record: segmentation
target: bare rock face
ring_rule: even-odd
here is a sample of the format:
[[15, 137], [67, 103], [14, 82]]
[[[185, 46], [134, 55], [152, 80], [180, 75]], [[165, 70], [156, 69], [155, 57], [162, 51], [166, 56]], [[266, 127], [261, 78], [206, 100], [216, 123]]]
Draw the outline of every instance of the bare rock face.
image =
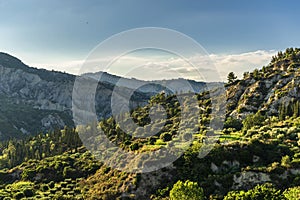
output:
[[[60, 81], [56, 82], [54, 79], [53, 81], [41, 79], [39, 75], [37, 74], [27, 72], [20, 69], [8, 68], [4, 67], [0, 65], [0, 84], [1, 82], [0, 90], [0, 94], [16, 98], [24, 99], [29, 102], [35, 104], [36, 108], [52, 110], [63, 110], [71, 107], [71, 98], [73, 82], [72, 80], [72, 76], [68, 77], [65, 82]], [[58, 76], [60, 75], [58, 72]]]
[[42, 119], [41, 122], [42, 126], [49, 130], [50, 130], [54, 127], [61, 128], [59, 127], [64, 127], [65, 125], [64, 121], [57, 115], [51, 115], [51, 114], [47, 116]]
[[243, 172], [239, 175], [234, 175], [233, 179], [234, 183], [232, 187], [234, 189], [246, 188], [250, 188], [254, 186], [255, 185], [260, 184], [271, 181], [270, 176], [268, 174], [260, 172], [256, 172], [246, 171], [248, 172]]

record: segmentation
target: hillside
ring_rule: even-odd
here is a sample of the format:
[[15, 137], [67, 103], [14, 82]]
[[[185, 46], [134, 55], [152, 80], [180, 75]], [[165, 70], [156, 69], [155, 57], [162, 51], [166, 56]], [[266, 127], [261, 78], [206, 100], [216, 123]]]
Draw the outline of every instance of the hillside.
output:
[[[208, 91], [194, 95], [196, 102], [200, 106], [199, 115], [194, 116], [193, 112], [196, 108], [195, 104], [190, 104], [188, 94], [179, 95], [160, 93], [151, 97], [148, 103], [116, 118], [110, 117], [101, 120], [97, 123], [91, 123], [85, 126], [80, 126], [75, 129], [67, 127], [60, 131], [51, 132], [22, 140], [12, 140], [0, 143], [0, 196], [7, 199], [104, 199], [108, 200], [121, 199], [159, 199], [182, 200], [223, 199], [227, 200], [244, 199], [248, 200], [266, 199], [295, 200], [300, 198], [300, 111], [299, 105], [300, 97], [298, 92], [300, 49], [288, 48], [284, 53], [280, 52], [274, 57], [269, 65], [245, 74], [243, 79], [226, 84], [226, 97], [227, 101], [225, 122], [223, 130], [214, 130], [210, 124], [210, 120], [221, 120], [212, 113], [212, 101]], [[103, 163], [96, 159], [108, 152], [115, 152], [116, 147], [120, 150], [136, 155], [154, 152], [158, 152], [157, 161], [164, 161], [171, 154], [163, 154], [164, 149], [174, 149], [174, 155], [184, 149], [183, 154], [171, 164], [147, 173], [140, 173], [120, 171], [111, 166], [128, 168], [133, 167], [149, 169], [160, 164], [148, 156], [131, 165], [125, 156], [118, 154], [109, 162]], [[150, 133], [154, 127], [150, 123], [151, 106], [159, 104], [162, 106], [167, 114], [165, 121], [159, 119], [157, 123], [163, 126], [160, 132], [148, 137], [139, 137], [143, 129]], [[130, 117], [140, 127], [129, 133], [124, 132], [116, 122], [126, 122]], [[103, 138], [99, 134], [101, 129], [105, 133], [105, 137], [115, 146], [102, 149], [98, 146]], [[202, 148], [211, 148], [211, 152], [203, 158], [199, 154]], [[186, 106], [185, 110], [180, 105], [180, 99]], [[209, 140], [217, 140], [216, 144], [210, 144]], [[183, 131], [180, 127], [181, 123], [186, 125]], [[80, 138], [90, 142], [82, 144]], [[185, 142], [192, 139], [191, 143], [185, 146]], [[218, 109], [222, 109], [223, 101]], [[193, 123], [193, 127], [187, 126]]]
[[300, 49], [294, 49], [290, 48], [285, 53], [279, 52], [277, 56], [272, 59], [271, 63], [267, 66], [262, 67], [260, 70], [257, 69], [250, 73], [245, 71], [244, 78], [233, 83], [227, 86], [227, 95], [228, 101], [227, 106], [228, 114], [232, 116], [241, 117], [248, 113], [254, 113], [260, 110], [270, 116], [274, 116], [278, 115], [282, 106], [286, 107], [290, 106], [300, 99], [300, 91], [299, 87], [300, 79]]
[[[70, 74], [42, 69], [33, 68], [28, 66], [18, 59], [5, 53], [0, 53], [0, 100], [1, 104], [0, 109], [1, 113], [0, 118], [0, 140], [4, 140], [10, 138], [21, 138], [30, 134], [34, 134], [51, 130], [60, 129], [66, 126], [73, 126], [72, 113], [72, 97], [73, 87], [76, 76]], [[109, 105], [112, 92], [117, 82], [121, 77], [116, 76], [100, 72], [104, 74], [98, 84], [95, 100], [98, 119], [110, 117], [111, 111]], [[151, 82], [145, 82], [146, 86], [136, 91], [131, 99], [132, 106], [145, 105], [151, 96], [166, 89], [163, 87]], [[144, 82], [134, 79], [126, 79], [126, 84], [120, 85], [119, 95], [122, 96], [122, 92], [124, 92], [136, 85], [136, 82]], [[205, 89], [205, 83], [200, 82], [190, 81], [195, 90], [200, 92]], [[180, 80], [170, 80], [173, 85], [178, 82], [179, 85], [172, 87], [176, 90], [180, 85]], [[101, 75], [97, 73], [92, 75], [97, 78]], [[184, 87], [180, 89], [184, 92]]]

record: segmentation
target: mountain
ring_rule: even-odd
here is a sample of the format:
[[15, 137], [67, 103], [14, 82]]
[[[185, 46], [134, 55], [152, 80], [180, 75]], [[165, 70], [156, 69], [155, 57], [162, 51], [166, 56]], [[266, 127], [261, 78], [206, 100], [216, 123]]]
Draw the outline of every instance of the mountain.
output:
[[[31, 133], [33, 134], [67, 126], [73, 126], [72, 113], [72, 97], [73, 87], [76, 76], [69, 74], [55, 71], [51, 71], [29, 67], [20, 60], [10, 55], [4, 53], [0, 53], [0, 124], [0, 140], [6, 139], [10, 137], [15, 137], [19, 138]], [[122, 79], [123, 83], [117, 86], [118, 95], [121, 97], [137, 85], [142, 83], [144, 86], [135, 91], [131, 99], [131, 107], [144, 106], [153, 95], [163, 91], [167, 91], [166, 87], [160, 86], [163, 81], [167, 87], [173, 88], [174, 92], [186, 92], [188, 88], [181, 87], [185, 80], [181, 79], [149, 82], [133, 79]], [[97, 79], [103, 73], [102, 79], [98, 83], [97, 89], [95, 97], [97, 115], [98, 119], [110, 117], [111, 113], [110, 104], [112, 92], [116, 85], [120, 77], [103, 72], [92, 74], [86, 74], [85, 77], [91, 77]], [[192, 87], [198, 92], [205, 90], [206, 83], [198, 82], [188, 80]]]
[[[146, 81], [133, 78], [130, 79], [110, 74], [106, 72], [99, 72], [95, 73], [88, 73], [84, 75], [97, 79], [101, 82], [109, 83], [115, 85], [125, 86], [131, 89], [137, 89], [138, 92], [147, 93], [152, 93], [153, 95], [163, 91], [168, 94], [181, 93], [185, 93], [191, 91], [198, 93], [202, 92], [207, 91], [207, 88], [212, 88], [217, 87], [219, 83], [215, 82], [199, 82], [192, 80], [180, 78], [177, 79], [163, 80]], [[120, 79], [122, 81], [119, 83]]]
[[[48, 134], [42, 134], [25, 139], [0, 142], [0, 199], [147, 199], [159, 200], [188, 199], [211, 199], [222, 200], [247, 199], [251, 200], [264, 199], [293, 200], [300, 199], [300, 101], [298, 93], [300, 50], [290, 48], [283, 52], [279, 52], [267, 66], [244, 74], [244, 78], [226, 84], [226, 118], [223, 130], [213, 130], [210, 124], [210, 120], [218, 120], [219, 116], [212, 115], [212, 102], [208, 91], [196, 94], [197, 100], [196, 105], [200, 105], [199, 115], [193, 114], [197, 106], [187, 103], [185, 110], [181, 109], [177, 97], [185, 98], [186, 94], [174, 95], [157, 94], [151, 98], [147, 105], [137, 107], [120, 117], [120, 122], [126, 122], [130, 116], [136, 124], [141, 125], [130, 134], [124, 132], [116, 122], [114, 117], [105, 118], [97, 123], [92, 123], [86, 126], [80, 126], [76, 129], [66, 127]], [[151, 105], [162, 104], [167, 114], [166, 119], [158, 119], [158, 125], [162, 125], [160, 131], [148, 137], [139, 137], [143, 130], [149, 133], [158, 126], [152, 126], [149, 118]], [[173, 154], [164, 154], [168, 148], [176, 154], [181, 150], [185, 151], [175, 161], [161, 168], [161, 164]], [[127, 170], [126, 166], [147, 169], [154, 167], [155, 171], [144, 173], [136, 173], [132, 171], [120, 171], [117, 167]], [[104, 138], [116, 146], [104, 146], [100, 152], [90, 153], [96, 150]], [[110, 155], [115, 152], [114, 156], [101, 163], [97, 156]], [[93, 144], [92, 149], [82, 143], [82, 136]], [[106, 136], [98, 135], [98, 127], [102, 129]], [[127, 155], [137, 158], [132, 163]], [[209, 148], [209, 152], [204, 158], [202, 154]], [[104, 81], [100, 84], [114, 85]], [[183, 144], [188, 141], [190, 142], [187, 147]], [[119, 154], [122, 151], [130, 154]], [[129, 127], [133, 124], [124, 123]], [[215, 143], [209, 143], [212, 139]]]

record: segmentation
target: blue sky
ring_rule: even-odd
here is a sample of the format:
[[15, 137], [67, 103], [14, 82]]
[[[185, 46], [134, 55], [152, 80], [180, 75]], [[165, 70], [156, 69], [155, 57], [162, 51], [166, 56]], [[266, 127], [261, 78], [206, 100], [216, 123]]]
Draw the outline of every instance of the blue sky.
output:
[[[291, 46], [300, 47], [300, 22], [299, 1], [261, 1], [255, 0], [251, 1], [229, 0], [224, 1], [208, 0], [191, 1], [167, 0], [161, 1], [131, 0], [83, 1], [75, 0], [53, 1], [26, 0], [22, 1], [14, 0], [9, 1], [0, 0], [0, 51], [9, 53], [18, 57], [28, 64], [38, 67], [51, 68], [76, 73], [73, 66], [81, 62], [97, 44], [114, 34], [133, 28], [144, 27], [162, 27], [177, 30], [193, 38], [203, 46], [218, 62], [223, 63], [222, 68], [225, 74], [229, 70], [236, 70], [238, 74], [245, 70], [260, 66], [266, 62], [274, 52]], [[242, 61], [245, 56], [250, 60], [237, 63], [224, 62], [234, 57]], [[256, 61], [252, 63], [251, 58], [252, 53], [255, 58], [259, 55], [265, 56], [260, 62]], [[239, 68], [238, 66], [247, 65]]]

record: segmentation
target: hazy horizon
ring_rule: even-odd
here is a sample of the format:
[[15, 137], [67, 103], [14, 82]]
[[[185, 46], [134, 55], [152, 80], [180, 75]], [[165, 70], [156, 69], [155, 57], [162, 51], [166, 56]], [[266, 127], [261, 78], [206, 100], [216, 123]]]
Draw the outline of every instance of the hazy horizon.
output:
[[[1, 0], [0, 5], [0, 27], [1, 35], [0, 39], [1, 47], [0, 51], [5, 52], [17, 57], [30, 66], [52, 70], [65, 71], [72, 74], [78, 74], [81, 65], [95, 47], [100, 43], [113, 35], [133, 28], [148, 27], [161, 27], [176, 30], [192, 38], [202, 45], [215, 65], [220, 75], [221, 79], [225, 81], [228, 72], [233, 71], [241, 78], [243, 71], [250, 71], [268, 64], [274, 54], [289, 47], [298, 47], [300, 43], [298, 36], [300, 28], [295, 25], [300, 14], [297, 8], [298, 2], [293, 0], [293, 3], [264, 1], [240, 2], [235, 0], [223, 2], [209, 1], [195, 1], [191, 2], [171, 1], [156, 2], [155, 4], [145, 1], [130, 0], [126, 1], [95, 1], [91, 2], [79, 1], [58, 1], [44, 2], [33, 0], [22, 2], [14, 0], [6, 1]], [[135, 78], [143, 78], [144, 73], [138, 73]], [[189, 58], [201, 63], [200, 59], [196, 57]], [[129, 62], [123, 65], [129, 66]]]
[[[144, 55], [140, 57], [133, 55], [124, 56], [115, 62], [110, 65], [111, 68], [107, 70], [101, 70], [101, 68], [98, 70], [90, 71], [91, 73], [104, 72], [114, 75], [127, 78], [132, 78], [140, 80], [150, 81], [159, 80], [168, 80], [180, 78], [183, 78], [191, 80], [209, 82], [220, 81], [220, 79], [212, 80], [214, 79], [203, 80], [196, 77], [188, 76], [189, 75], [179, 76], [181, 75], [176, 76], [177, 72], [175, 70], [174, 76], [157, 76], [150, 69], [148, 74], [146, 73], [138, 73], [141, 72], [146, 72], [148, 67], [151, 67], [151, 63], [156, 62], [160, 64], [167, 62], [163, 59], [163, 56], [160, 57], [156, 55], [151, 58], [151, 56], [146, 56]], [[270, 62], [272, 56], [278, 53], [274, 50], [268, 51], [257, 50], [259, 51], [239, 54], [226, 55], [218, 54], [220, 55], [211, 54], [204, 58], [210, 60], [216, 68], [221, 76], [222, 81], [226, 82], [228, 72], [233, 71], [239, 77], [237, 78], [242, 78], [242, 74], [246, 71], [251, 71], [256, 68], [260, 68], [266, 65]], [[32, 64], [28, 63], [23, 59], [17, 55], [12, 54], [5, 52], [1, 53], [6, 53], [19, 59], [25, 64], [31, 67], [42, 69], [53, 70], [68, 73], [74, 75], [79, 75], [85, 73], [79, 73], [82, 66], [85, 60], [70, 61], [69, 63], [64, 63], [60, 65], [59, 64], [55, 65], [51, 64], [50, 65], [44, 64]], [[134, 69], [137, 65], [130, 65], [137, 62], [141, 61], [145, 63], [139, 71], [132, 74], [122, 74], [122, 68], [130, 68]], [[181, 66], [182, 61], [170, 57], [172, 64], [174, 69], [180, 70]], [[189, 59], [194, 59], [201, 64], [206, 61], [200, 57], [194, 56]], [[228, 70], [222, 70], [224, 66], [229, 66]], [[253, 66], [247, 69], [247, 65], [251, 65]], [[155, 78], [149, 78], [149, 76], [153, 76]], [[200, 73], [201, 73], [201, 68], [199, 69]], [[152, 72], [153, 74], [149, 73]]]

